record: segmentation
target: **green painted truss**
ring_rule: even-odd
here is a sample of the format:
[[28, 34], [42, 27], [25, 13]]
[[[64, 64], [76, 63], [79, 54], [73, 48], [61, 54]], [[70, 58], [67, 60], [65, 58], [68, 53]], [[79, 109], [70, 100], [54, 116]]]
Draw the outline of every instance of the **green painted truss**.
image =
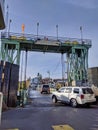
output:
[[1, 60], [8, 61], [12, 63], [14, 63], [20, 65], [20, 57], [21, 51], [32, 51], [43, 52], [58, 53], [65, 54], [66, 52], [67, 58], [67, 67], [68, 81], [70, 82], [74, 80], [82, 80], [87, 79], [88, 61], [88, 51], [91, 46], [91, 40], [87, 39], [84, 39], [68, 38], [61, 37], [59, 38], [47, 36], [42, 36], [27, 34], [9, 33], [3, 32], [1, 35], [1, 52], [0, 54]]

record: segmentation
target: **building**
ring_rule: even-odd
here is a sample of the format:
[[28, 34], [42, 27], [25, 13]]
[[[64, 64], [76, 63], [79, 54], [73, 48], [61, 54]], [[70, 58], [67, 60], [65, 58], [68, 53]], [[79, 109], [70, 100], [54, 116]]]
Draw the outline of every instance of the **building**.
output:
[[40, 82], [38, 77], [34, 77], [36, 78], [32, 78], [30, 81], [30, 87], [34, 88], [32, 89], [36, 89], [36, 88]]
[[10, 62], [0, 61], [0, 92], [4, 93], [3, 94], [3, 98], [4, 96], [3, 100], [6, 105], [10, 107], [14, 107], [16, 106], [17, 96], [18, 85], [19, 73], [19, 66], [15, 64], [11, 64]]
[[4, 29], [5, 27], [4, 14], [4, 6], [5, 0], [0, 0], [0, 30]]
[[89, 68], [88, 71], [88, 82], [91, 84], [93, 84], [98, 87], [98, 67], [91, 67], [93, 68]]

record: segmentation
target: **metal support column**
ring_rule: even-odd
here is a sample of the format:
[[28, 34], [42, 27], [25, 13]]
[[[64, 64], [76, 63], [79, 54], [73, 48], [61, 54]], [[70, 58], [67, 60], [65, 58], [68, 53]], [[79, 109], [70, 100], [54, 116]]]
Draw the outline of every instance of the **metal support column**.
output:
[[82, 83], [83, 80], [87, 80], [87, 76], [88, 64], [88, 49], [84, 47], [80, 48], [77, 48], [73, 47], [71, 52], [69, 56], [68, 55], [69, 63], [69, 71], [68, 78], [69, 82], [75, 81], [79, 81], [79, 79]]
[[61, 58], [62, 70], [62, 81], [64, 82], [65, 77], [65, 73], [64, 64], [64, 53], [61, 53]]
[[26, 51], [25, 56], [25, 67], [24, 74], [24, 78], [25, 86], [24, 86], [26, 89], [26, 78], [27, 66], [27, 48], [26, 50], [25, 53]]

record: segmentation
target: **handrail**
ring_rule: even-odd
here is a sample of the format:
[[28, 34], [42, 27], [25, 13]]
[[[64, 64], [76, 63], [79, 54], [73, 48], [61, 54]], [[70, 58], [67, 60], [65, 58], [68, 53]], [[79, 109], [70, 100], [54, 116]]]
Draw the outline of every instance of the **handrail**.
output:
[[43, 40], [52, 41], [53, 42], [54, 41], [62, 43], [64, 43], [73, 44], [71, 43], [77, 44], [92, 45], [91, 42], [91, 40], [89, 39], [83, 39], [75, 38], [61, 37], [57, 37], [59, 38], [52, 36], [39, 35], [29, 34], [18, 33], [8, 32], [1, 32], [1, 38], [15, 39], [18, 40], [33, 40], [34, 41], [39, 40]]

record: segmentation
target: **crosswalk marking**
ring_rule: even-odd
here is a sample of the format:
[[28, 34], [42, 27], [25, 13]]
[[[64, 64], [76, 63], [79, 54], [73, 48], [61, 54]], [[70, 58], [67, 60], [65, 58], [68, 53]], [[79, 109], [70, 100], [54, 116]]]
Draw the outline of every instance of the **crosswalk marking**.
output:
[[71, 126], [67, 125], [55, 125], [51, 127], [55, 130], [74, 130]]

